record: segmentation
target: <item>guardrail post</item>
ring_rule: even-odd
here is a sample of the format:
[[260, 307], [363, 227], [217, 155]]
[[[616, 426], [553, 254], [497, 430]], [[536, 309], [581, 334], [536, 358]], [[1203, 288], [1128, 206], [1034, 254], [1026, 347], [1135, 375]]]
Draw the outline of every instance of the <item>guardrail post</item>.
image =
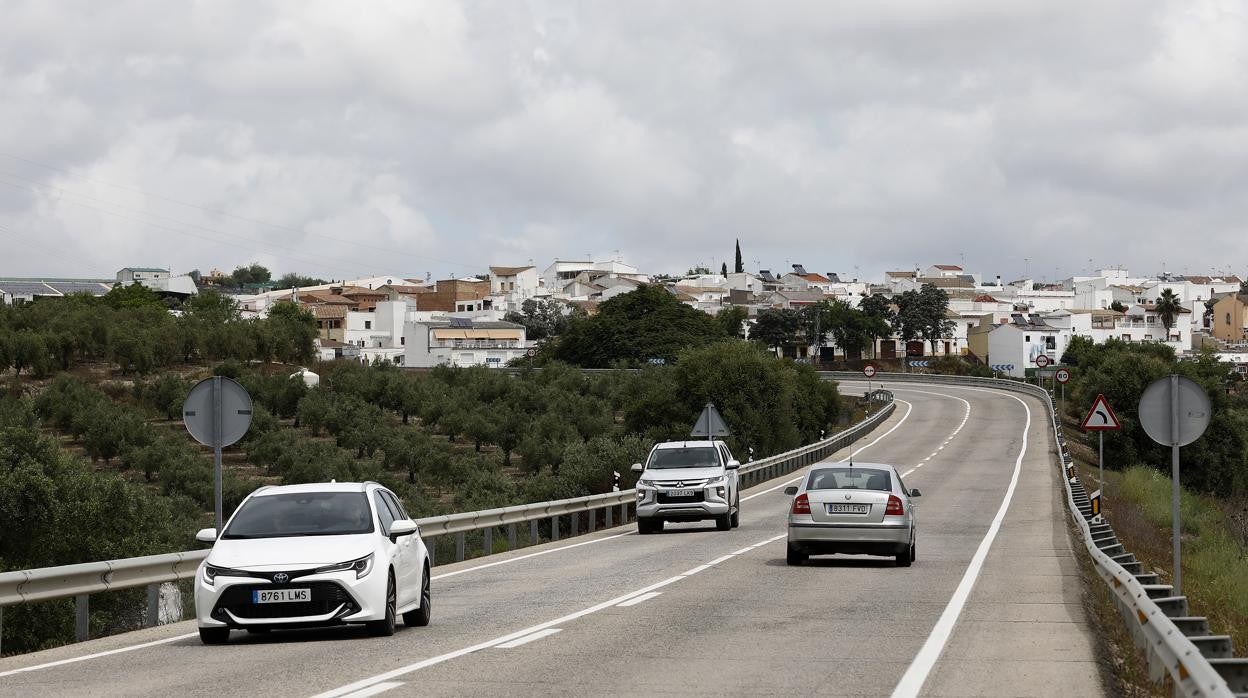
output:
[[147, 586], [147, 609], [145, 623], [145, 627], [156, 627], [159, 623], [160, 591], [160, 583], [154, 583]]
[[529, 545], [537, 545], [540, 541], [540, 537], [538, 520], [534, 519], [530, 521], [530, 538]]
[[508, 545], [508, 550], [514, 550], [517, 546], [517, 531], [515, 523], [509, 524], [507, 529]]
[[573, 512], [570, 516], [570, 537], [574, 537], [578, 535], [579, 521], [579, 513]]
[[75, 596], [75, 638], [77, 642], [82, 642], [87, 640], [89, 636], [89, 595], [83, 594]]
[[605, 509], [605, 526], [609, 528], [613, 527], [613, 514], [614, 506], [606, 506]]
[[597, 522], [596, 509], [590, 509], [587, 513], [587, 532], [591, 533], [595, 531]]
[[436, 549], [439, 538], [431, 538], [431, 544], [426, 545], [430, 566], [433, 567], [437, 565], [436, 556]]
[[460, 532], [456, 534], [456, 562], [462, 562], [465, 558], [465, 532]]
[[551, 540], [555, 541], [559, 540], [559, 523], [558, 516], [551, 516]]
[[0, 606], [0, 656], [3, 656], [3, 639], [3, 620], [4, 608]]
[[629, 506], [627, 502], [620, 505], [621, 509], [620, 515], [621, 525], [627, 524], [629, 521]]
[[488, 527], [483, 530], [483, 548], [482, 555], [491, 555], [493, 552], [493, 543], [492, 539], [493, 527]]

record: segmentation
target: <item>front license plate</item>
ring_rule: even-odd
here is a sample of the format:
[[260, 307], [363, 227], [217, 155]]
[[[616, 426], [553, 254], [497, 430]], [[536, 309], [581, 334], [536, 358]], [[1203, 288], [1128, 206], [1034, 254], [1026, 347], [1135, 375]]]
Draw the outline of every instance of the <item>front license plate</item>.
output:
[[306, 602], [310, 602], [310, 589], [304, 588], [298, 589], [256, 590], [252, 592], [253, 603], [260, 604], [273, 603]]
[[826, 505], [828, 514], [865, 514], [869, 513], [870, 505], [866, 504], [845, 504], [838, 503]]
[[672, 490], [667, 493], [669, 496], [676, 497], [691, 497], [695, 496], [695, 490], [685, 489], [687, 490]]

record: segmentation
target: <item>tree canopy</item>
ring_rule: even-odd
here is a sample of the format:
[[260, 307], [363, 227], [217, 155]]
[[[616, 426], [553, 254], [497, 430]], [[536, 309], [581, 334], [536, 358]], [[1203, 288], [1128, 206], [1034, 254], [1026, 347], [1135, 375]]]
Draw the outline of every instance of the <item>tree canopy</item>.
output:
[[600, 304], [596, 315], [573, 320], [554, 348], [553, 358], [583, 367], [603, 368], [619, 365], [642, 365], [654, 358], [671, 363], [682, 349], [704, 346], [727, 336], [722, 327], [708, 314], [684, 304], [662, 286], [645, 284], [634, 291], [616, 296]]

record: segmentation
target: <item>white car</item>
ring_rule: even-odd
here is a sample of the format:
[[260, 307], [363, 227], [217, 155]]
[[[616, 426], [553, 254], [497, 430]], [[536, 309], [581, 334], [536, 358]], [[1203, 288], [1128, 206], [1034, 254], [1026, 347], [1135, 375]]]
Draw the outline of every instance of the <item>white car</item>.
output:
[[738, 483], [739, 462], [733, 458], [723, 441], [683, 441], [659, 443], [654, 446], [644, 466], [639, 463], [632, 465], [632, 471], [638, 473], [636, 514], [639, 535], [661, 532], [665, 521], [680, 522], [713, 519], [718, 530], [725, 531], [738, 526], [740, 518], [740, 497]]
[[196, 539], [214, 544], [195, 577], [194, 594], [200, 638], [206, 644], [227, 643], [232, 628], [264, 633], [272, 629], [364, 623], [372, 635], [391, 636], [400, 613], [406, 626], [425, 626], [431, 621], [430, 560], [416, 523], [407, 516], [399, 499], [389, 490], [374, 482], [360, 483], [326, 483], [262, 487], [247, 497], [233, 514], [219, 537], [215, 528], [200, 530]]

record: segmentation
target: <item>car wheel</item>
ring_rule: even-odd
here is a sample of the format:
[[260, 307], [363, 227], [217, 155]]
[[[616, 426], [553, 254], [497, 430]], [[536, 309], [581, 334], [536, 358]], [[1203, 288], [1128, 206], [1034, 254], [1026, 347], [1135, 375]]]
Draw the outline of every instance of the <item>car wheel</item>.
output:
[[738, 494], [736, 503], [735, 508], [731, 516], [731, 527], [735, 528], [739, 527], [740, 523], [740, 499]]
[[388, 577], [385, 616], [382, 620], [370, 621], [366, 625], [370, 635], [377, 637], [390, 636], [394, 634], [396, 622], [396, 606], [397, 600], [395, 583], [393, 573], [390, 573]]
[[431, 618], [431, 593], [430, 570], [426, 564], [424, 568], [420, 603], [420, 607], [403, 614], [403, 621], [406, 626], [413, 627], [424, 627], [429, 625]]
[[791, 544], [790, 543], [787, 547], [786, 561], [789, 566], [799, 566], [806, 562], [809, 556]]
[[914, 553], [914, 545], [913, 538], [911, 542], [898, 551], [895, 557], [896, 565], [900, 567], [909, 567], [915, 558]]
[[206, 645], [213, 645], [226, 644], [230, 636], [230, 628], [198, 628], [199, 634], [202, 643]]
[[642, 519], [637, 519], [638, 533], [642, 535], [657, 533], [662, 531], [664, 523], [661, 519]]
[[715, 517], [716, 528], [720, 531], [726, 531], [730, 530], [732, 526], [731, 521], [731, 513], [725, 513], [725, 514]]

